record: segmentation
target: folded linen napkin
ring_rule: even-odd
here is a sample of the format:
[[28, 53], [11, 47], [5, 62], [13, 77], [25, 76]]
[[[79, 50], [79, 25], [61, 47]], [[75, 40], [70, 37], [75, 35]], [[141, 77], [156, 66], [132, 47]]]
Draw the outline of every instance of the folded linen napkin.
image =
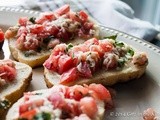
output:
[[156, 37], [156, 36], [159, 32], [152, 24], [146, 21], [143, 21], [139, 19], [135, 18], [133, 9], [125, 3], [119, 0], [33, 0], [24, 0], [24, 4], [20, 4], [19, 7], [26, 9], [30, 9], [42, 11], [52, 11], [65, 4], [70, 4], [71, 8], [75, 11], [80, 11], [78, 10], [83, 9], [89, 13], [87, 14], [89, 14], [101, 24], [104, 26], [116, 29], [132, 35], [145, 40], [150, 41], [154, 38]]

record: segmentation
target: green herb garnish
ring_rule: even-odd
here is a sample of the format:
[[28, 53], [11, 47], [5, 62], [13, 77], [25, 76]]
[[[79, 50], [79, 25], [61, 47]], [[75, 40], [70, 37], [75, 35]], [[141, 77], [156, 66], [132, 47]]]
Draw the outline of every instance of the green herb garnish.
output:
[[120, 58], [119, 60], [118, 58], [118, 65], [119, 67], [123, 67], [126, 61], [124, 58]]
[[115, 42], [116, 46], [123, 47], [124, 45], [125, 44], [121, 41], [117, 41]]
[[6, 109], [10, 107], [11, 103], [7, 100], [2, 100], [4, 101], [0, 101], [0, 109]]
[[29, 21], [33, 23], [34, 25], [35, 23], [36, 18], [35, 17], [31, 17], [30, 19], [29, 17]]
[[43, 113], [39, 113], [33, 117], [33, 120], [51, 120], [51, 114], [46, 112], [41, 112]]
[[117, 36], [117, 34], [115, 35], [104, 37], [104, 39], [111, 39], [116, 40]]
[[134, 51], [131, 47], [128, 51], [128, 52], [132, 57], [134, 55]]
[[69, 49], [73, 47], [74, 46], [70, 43], [69, 43], [66, 49], [66, 51], [67, 53]]
[[35, 93], [35, 95], [42, 95], [42, 93]]

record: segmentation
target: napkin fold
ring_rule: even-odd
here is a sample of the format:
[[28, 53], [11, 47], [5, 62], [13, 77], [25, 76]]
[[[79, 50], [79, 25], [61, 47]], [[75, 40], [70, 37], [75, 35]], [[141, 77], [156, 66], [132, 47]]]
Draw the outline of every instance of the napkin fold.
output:
[[25, 8], [32, 9], [37, 9], [43, 11], [55, 10], [56, 9], [64, 4], [70, 4], [70, 5], [72, 9], [77, 11], [81, 9], [82, 9], [86, 10], [89, 14], [104, 26], [116, 29], [118, 30], [129, 34], [145, 40], [150, 41], [154, 38], [156, 37], [159, 32], [152, 24], [146, 21], [143, 21], [139, 19], [134, 16], [134, 11], [130, 6], [123, 2], [119, 0], [66, 0], [68, 1], [62, 0], [33, 0], [26, 0], [24, 6]]

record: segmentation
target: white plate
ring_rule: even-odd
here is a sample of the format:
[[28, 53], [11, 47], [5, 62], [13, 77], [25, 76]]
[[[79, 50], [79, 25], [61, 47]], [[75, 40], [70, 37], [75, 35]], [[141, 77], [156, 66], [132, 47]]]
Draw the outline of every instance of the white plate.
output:
[[[159, 102], [160, 98], [160, 66], [160, 50], [159, 48], [154, 46], [149, 43], [132, 36], [109, 28], [101, 27], [101, 35], [102, 37], [111, 35], [118, 34], [118, 39], [123, 41], [131, 45], [137, 49], [145, 52], [148, 54], [149, 62], [145, 75], [144, 75], [139, 79], [130, 81], [126, 83], [121, 83], [113, 86], [113, 88], [117, 91], [117, 95], [114, 99], [115, 103], [115, 107], [113, 110], [106, 112], [106, 114], [105, 119], [110, 120], [142, 120], [142, 114], [144, 110], [150, 107], [154, 109], [157, 113], [158, 116], [160, 116], [160, 106]], [[0, 7], [0, 27], [6, 30], [8, 27], [16, 24], [19, 17], [22, 16], [36, 16], [40, 13], [38, 12], [25, 10], [2, 7], [1, 9]], [[33, 69], [33, 79], [29, 88], [29, 90], [36, 90], [46, 88], [43, 78], [43, 68], [35, 68], [37, 69]], [[1, 59], [10, 57], [10, 53], [6, 41], [3, 47], [3, 51], [1, 51], [0, 57]]]

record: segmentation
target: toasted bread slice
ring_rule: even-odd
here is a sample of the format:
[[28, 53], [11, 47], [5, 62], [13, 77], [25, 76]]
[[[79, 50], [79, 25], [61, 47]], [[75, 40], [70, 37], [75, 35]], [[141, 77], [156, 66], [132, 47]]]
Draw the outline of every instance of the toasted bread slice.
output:
[[[14, 59], [18, 61], [26, 64], [32, 67], [33, 68], [39, 66], [41, 66], [44, 62], [49, 56], [51, 52], [51, 50], [43, 50], [37, 54], [35, 55], [31, 55], [26, 57], [23, 51], [20, 50], [16, 48], [16, 38], [14, 37], [12, 38], [11, 38], [8, 40], [9, 48]], [[76, 39], [67, 41], [67, 43], [78, 44], [82, 43], [86, 40], [85, 39], [79, 38], [74, 38]], [[96, 32], [95, 33], [93, 37], [98, 38], [99, 38], [99, 28], [95, 21], [93, 20], [91, 20], [95, 23], [94, 28]]]
[[[119, 82], [124, 82], [141, 77], [144, 73], [147, 65], [139, 66], [135, 65], [132, 63], [122, 68], [124, 69], [118, 70], [110, 70], [108, 71], [100, 70], [95, 73], [92, 78], [88, 79], [89, 78], [80, 78], [77, 80], [73, 82], [66, 84], [65, 85], [69, 86], [77, 84], [83, 85], [84, 84], [99, 83], [105, 85], [110, 86]], [[51, 71], [46, 68], [44, 68], [44, 76], [47, 87], [51, 88], [54, 84], [55, 85], [59, 84], [60, 80], [60, 75], [58, 73]]]
[[[43, 98], [44, 102], [45, 103], [47, 103], [47, 104], [44, 105], [47, 105], [49, 108], [43, 107], [46, 109], [42, 109], [42, 110], [44, 112], [49, 112], [52, 114], [54, 114], [55, 113], [53, 109], [52, 111], [53, 112], [50, 112], [50, 107], [52, 110], [54, 107], [52, 108], [48, 103], [46, 100], [48, 101], [48, 98], [50, 94], [51, 96], [51, 93], [53, 97], [55, 95], [53, 94], [52, 93], [54, 88], [54, 87], [58, 87], [56, 86], [53, 87], [53, 88], [40, 90], [34, 91], [29, 94], [34, 93], [30, 96], [30, 100], [33, 102], [35, 100], [42, 100]], [[19, 116], [19, 106], [25, 103], [24, 101], [25, 97], [20, 98], [14, 105], [13, 103], [13, 105], [9, 110], [6, 116], [6, 120], [14, 120], [18, 118]], [[95, 117], [94, 120], [102, 120], [104, 116], [105, 112], [105, 104], [104, 100], [103, 103], [100, 99], [100, 101], [97, 101], [97, 112]], [[71, 99], [67, 98], [67, 101], [65, 101], [71, 104], [74, 100], [72, 97]], [[55, 117], [56, 116], [56, 119], [59, 115], [60, 114], [62, 113], [60, 112], [57, 111], [56, 113], [57, 115], [53, 115], [52, 117]], [[41, 109], [40, 108], [36, 108], [39, 109], [38, 112], [42, 112], [41, 111]], [[58, 92], [58, 88], [54, 89]], [[87, 115], [83, 113], [80, 115], [84, 116], [82, 115]], [[68, 112], [66, 108], [66, 113]], [[63, 94], [62, 91], [61, 94]], [[83, 118], [82, 116], [81, 120]], [[83, 96], [86, 97], [88, 96]], [[76, 101], [79, 102], [81, 101]], [[65, 99], [64, 97], [63, 99]], [[70, 99], [71, 101], [69, 101]], [[57, 109], [56, 107], [55, 109]], [[76, 112], [75, 110], [74, 112]], [[84, 118], [86, 118], [85, 116]], [[58, 114], [57, 113], [58, 112]]]
[[[32, 68], [29, 66], [25, 64], [17, 62], [15, 62], [15, 67], [17, 71], [17, 75], [14, 81], [6, 86], [1, 87], [0, 90], [0, 100], [7, 100], [11, 106], [14, 102], [15, 102], [22, 96], [24, 91], [25, 91], [29, 84], [32, 78]], [[1, 118], [5, 117], [6, 111], [7, 113], [8, 108], [4, 109], [5, 108], [0, 108], [0, 118], [3, 117]]]

